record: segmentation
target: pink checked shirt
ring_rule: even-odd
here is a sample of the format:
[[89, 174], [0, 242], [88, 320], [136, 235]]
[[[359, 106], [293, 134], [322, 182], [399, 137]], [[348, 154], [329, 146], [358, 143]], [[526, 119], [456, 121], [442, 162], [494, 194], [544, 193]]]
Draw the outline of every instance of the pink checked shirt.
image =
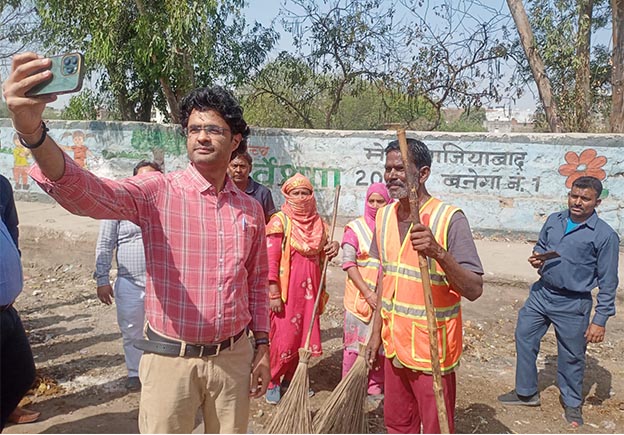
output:
[[117, 181], [99, 178], [87, 171], [81, 169], [65, 154], [65, 175], [55, 183], [48, 180], [36, 164], [29, 173], [46, 192], [72, 213], [99, 219], [131, 220], [142, 228], [145, 249], [147, 275], [145, 305], [146, 317], [153, 329], [167, 336], [193, 343], [216, 343], [235, 335], [248, 325], [253, 332], [269, 332], [269, 307], [264, 213], [259, 202], [240, 191], [228, 177], [223, 190], [219, 192], [190, 165], [184, 170], [164, 175], [156, 172]]

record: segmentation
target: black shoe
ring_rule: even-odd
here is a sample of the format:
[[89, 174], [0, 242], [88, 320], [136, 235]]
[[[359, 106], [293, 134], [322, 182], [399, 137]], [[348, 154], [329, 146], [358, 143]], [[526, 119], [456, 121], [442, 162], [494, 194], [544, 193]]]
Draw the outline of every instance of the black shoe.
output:
[[141, 383], [139, 377], [128, 377], [128, 378], [125, 384], [125, 388], [130, 391], [139, 391], [141, 388]]
[[582, 416], [581, 407], [572, 407], [564, 406], [565, 413], [564, 414], [566, 421], [571, 424], [573, 428], [579, 427], [584, 424], [583, 418]]
[[539, 392], [529, 396], [524, 396], [517, 394], [515, 389], [510, 392], [502, 395], [498, 397], [498, 401], [505, 405], [510, 405], [533, 406], [540, 406]]

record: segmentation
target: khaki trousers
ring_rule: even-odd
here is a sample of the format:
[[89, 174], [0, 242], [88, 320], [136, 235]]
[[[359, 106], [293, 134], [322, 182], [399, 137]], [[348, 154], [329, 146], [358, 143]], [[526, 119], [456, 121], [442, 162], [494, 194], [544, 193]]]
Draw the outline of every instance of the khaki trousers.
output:
[[145, 352], [140, 362], [139, 375], [142, 385], [139, 414], [139, 429], [141, 433], [191, 433], [195, 426], [195, 417], [198, 409], [202, 410], [203, 414], [205, 433], [247, 433], [249, 413], [249, 387], [253, 352], [252, 345], [244, 333], [233, 346], [221, 352], [217, 356], [200, 358], [164, 356]]

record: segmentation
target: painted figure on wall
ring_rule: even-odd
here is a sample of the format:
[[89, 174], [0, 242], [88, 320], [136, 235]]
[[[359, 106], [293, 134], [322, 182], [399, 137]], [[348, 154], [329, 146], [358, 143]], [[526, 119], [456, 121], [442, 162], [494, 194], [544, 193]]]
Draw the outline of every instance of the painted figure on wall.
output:
[[81, 130], [76, 130], [72, 133], [66, 132], [62, 135], [61, 140], [69, 136], [72, 136], [73, 145], [69, 146], [62, 146], [62, 149], [66, 151], [73, 151], [73, 160], [82, 168], [88, 169], [87, 164], [87, 157], [92, 155], [88, 147], [84, 143], [86, 138], [94, 136], [91, 134], [86, 134]]
[[28, 173], [29, 163], [28, 159], [31, 155], [30, 151], [19, 142], [17, 134], [13, 134], [13, 141], [14, 145], [13, 154], [14, 164], [13, 168], [14, 188], [16, 190], [29, 190], [30, 187], [28, 183]]

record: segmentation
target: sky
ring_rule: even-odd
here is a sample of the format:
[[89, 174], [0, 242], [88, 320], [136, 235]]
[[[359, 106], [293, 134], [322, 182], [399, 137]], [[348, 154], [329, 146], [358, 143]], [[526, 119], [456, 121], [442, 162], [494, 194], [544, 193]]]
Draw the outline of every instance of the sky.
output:
[[[245, 13], [249, 25], [256, 21], [267, 27], [272, 27], [280, 34], [280, 38], [275, 47], [269, 56], [270, 59], [276, 56], [280, 51], [285, 50], [289, 51], [293, 49], [292, 44], [292, 39], [289, 34], [285, 32], [277, 17], [281, 6], [284, 0], [249, 0]], [[526, 88], [524, 95], [520, 100], [516, 101], [514, 109], [523, 110], [535, 108], [538, 97], [534, 90], [534, 86]], [[485, 3], [503, 11], [507, 11], [505, 4], [505, 0], [484, 0]], [[68, 102], [71, 95], [59, 96], [58, 102], [53, 103], [53, 107], [58, 108], [64, 107]], [[94, 80], [90, 82], [85, 82], [84, 87], [94, 87]], [[436, 0], [430, 0], [430, 4], [435, 4]]]

